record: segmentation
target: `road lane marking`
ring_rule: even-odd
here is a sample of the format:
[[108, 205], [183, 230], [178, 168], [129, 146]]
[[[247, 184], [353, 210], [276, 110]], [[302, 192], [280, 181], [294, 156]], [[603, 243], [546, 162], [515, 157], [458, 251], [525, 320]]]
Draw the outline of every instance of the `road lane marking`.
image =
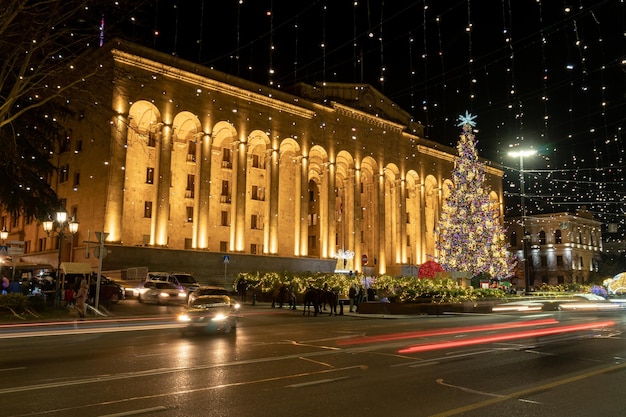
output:
[[348, 379], [348, 377], [338, 377], [340, 378], [329, 379], [325, 379], [314, 381], [304, 383], [287, 385], [286, 387], [289, 388], [297, 388], [306, 387], [310, 386], [335, 382]]
[[508, 400], [515, 399], [522, 401], [523, 397], [534, 394], [538, 392], [552, 389], [564, 385], [576, 382], [599, 375], [626, 369], [626, 363], [622, 364], [598, 369], [584, 373], [561, 379], [542, 385], [537, 386], [515, 392], [498, 397], [454, 409], [448, 410], [441, 413], [431, 415], [430, 417], [448, 417], [475, 410], [499, 403]]
[[168, 408], [163, 406], [156, 406], [158, 407], [154, 407], [148, 408], [135, 410], [124, 412], [112, 414], [110, 414], [99, 416], [102, 417], [124, 417], [143, 414], [151, 413], [159, 411], [164, 411], [168, 410]]

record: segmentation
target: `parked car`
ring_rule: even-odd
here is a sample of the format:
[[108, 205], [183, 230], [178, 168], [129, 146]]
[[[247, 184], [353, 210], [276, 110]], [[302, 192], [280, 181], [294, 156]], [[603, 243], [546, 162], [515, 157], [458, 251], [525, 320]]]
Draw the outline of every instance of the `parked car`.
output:
[[186, 311], [178, 316], [178, 320], [184, 325], [182, 332], [183, 334], [196, 333], [203, 333], [221, 331], [227, 333], [237, 328], [238, 316], [240, 305], [227, 295], [219, 294], [210, 294], [208, 295], [200, 295], [194, 298], [192, 303], [190, 303]]
[[168, 282], [150, 281], [146, 281], [138, 292], [138, 300], [140, 303], [147, 302], [154, 302], [159, 305], [176, 304], [184, 304], [187, 300], [187, 293], [184, 289], [180, 288], [172, 283]]
[[[201, 286], [192, 292], [189, 296], [188, 301], [188, 305], [192, 305], [196, 299], [202, 296], [216, 295], [225, 296], [229, 296], [230, 298], [230, 294], [224, 287], [216, 286]], [[231, 296], [231, 302], [235, 302]]]
[[201, 286], [196, 279], [190, 274], [186, 273], [154, 272], [149, 272], [146, 277], [146, 281], [165, 282], [169, 282], [185, 290], [187, 294], [190, 294]]
[[[99, 303], [107, 306], [111, 304], [115, 304], [119, 302], [119, 300], [125, 299], [125, 291], [124, 287], [120, 284], [111, 279], [101, 275], [100, 284]], [[90, 288], [90, 298], [95, 300], [96, 294], [96, 281], [95, 278], [92, 285]]]

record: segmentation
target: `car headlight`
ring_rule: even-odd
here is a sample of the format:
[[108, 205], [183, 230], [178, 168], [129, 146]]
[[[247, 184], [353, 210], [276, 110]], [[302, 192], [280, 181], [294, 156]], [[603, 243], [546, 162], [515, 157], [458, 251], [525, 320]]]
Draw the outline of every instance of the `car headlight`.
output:
[[165, 292], [162, 292], [158, 295], [161, 297], [165, 298], [169, 297], [169, 294]]
[[222, 321], [226, 319], [228, 317], [224, 314], [221, 313], [217, 314], [211, 319], [214, 321]]
[[240, 308], [240, 304], [239, 303], [235, 303], [232, 305], [231, 306], [233, 309], [238, 310]]
[[181, 314], [177, 316], [178, 321], [184, 322], [188, 322], [192, 320], [191, 319], [189, 315], [187, 314]]

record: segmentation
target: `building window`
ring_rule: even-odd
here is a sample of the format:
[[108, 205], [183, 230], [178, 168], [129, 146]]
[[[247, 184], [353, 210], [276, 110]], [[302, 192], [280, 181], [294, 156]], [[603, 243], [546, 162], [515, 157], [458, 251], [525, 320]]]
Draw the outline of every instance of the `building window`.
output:
[[150, 147], [156, 147], [156, 133], [151, 131], [148, 133], [147, 144]]
[[75, 148], [75, 153], [77, 154], [81, 152], [82, 150], [82, 140], [77, 140]]
[[222, 167], [225, 168], [232, 168], [232, 150], [228, 148], [222, 148]]
[[192, 244], [193, 240], [190, 238], [185, 238], [184, 243], [184, 247], [186, 250], [193, 249]]
[[221, 200], [219, 200], [223, 203], [230, 203], [230, 196], [229, 181], [225, 180], [222, 180]]
[[188, 142], [188, 146], [187, 161], [190, 162], [196, 162], [196, 142], [194, 141], [190, 141]]
[[360, 233], [361, 235], [361, 243], [365, 243], [365, 234], [363, 230], [362, 229]]
[[254, 200], [260, 201], [264, 201], [265, 193], [265, 189], [266, 188], [253, 185], [252, 188], [252, 192], [251, 199]]
[[221, 226], [230, 226], [229, 215], [229, 211], [221, 211]]
[[308, 246], [310, 249], [314, 249], [316, 248], [316, 244], [317, 240], [316, 236], [313, 235], [308, 237]]
[[542, 267], [547, 267], [548, 263], [547, 256], [545, 255], [541, 255], [540, 258], [540, 262]]
[[517, 235], [518, 234], [514, 231], [513, 231], [510, 236], [510, 245], [514, 247], [518, 246]]
[[39, 238], [38, 241], [38, 252], [41, 252], [46, 250], [46, 238]]
[[554, 234], [554, 238], [555, 244], [561, 244], [562, 242], [562, 234], [561, 230], [556, 230]]
[[556, 262], [557, 266], [562, 267], [564, 265], [563, 262], [563, 256], [561, 255], [557, 255], [556, 258]]
[[364, 183], [362, 182], [360, 182], [360, 192], [361, 194], [364, 193]]
[[187, 222], [189, 223], [193, 223], [193, 207], [186, 207], [186, 214]]
[[225, 241], [220, 241], [220, 252], [227, 252], [228, 248], [228, 243]]
[[545, 245], [546, 243], [546, 234], [543, 230], [539, 232], [539, 244], [541, 245]]
[[258, 215], [255, 214], [251, 215], [251, 229], [256, 230], [262, 230], [263, 228], [261, 217]]
[[31, 253], [31, 241], [25, 241], [23, 247], [25, 255], [26, 253]]
[[251, 244], [250, 247], [250, 253], [252, 254], [256, 254], [260, 253], [259, 248], [260, 245], [255, 244]]
[[187, 177], [187, 183], [186, 187], [185, 196], [187, 198], [194, 198], [195, 177], [193, 174], [188, 174]]
[[262, 169], [264, 168], [260, 155], [254, 154], [252, 156], [252, 167], [254, 168], [258, 168]]
[[62, 165], [59, 170], [59, 182], [62, 183], [63, 183], [69, 180], [69, 164], [64, 164], [66, 165]]
[[152, 167], [147, 167], [146, 172], [146, 183], [149, 184], [153, 184], [154, 182], [154, 168]]
[[60, 153], [63, 153], [69, 150], [70, 150], [71, 141], [72, 135], [72, 130], [70, 129], [69, 131], [65, 132], [65, 134], [62, 140], [60, 141], [59, 150]]
[[80, 184], [80, 172], [76, 172], [74, 173], [73, 186], [74, 188], [78, 187]]
[[152, 202], [150, 201], [145, 201], [144, 206], [144, 218], [151, 218], [152, 216]]

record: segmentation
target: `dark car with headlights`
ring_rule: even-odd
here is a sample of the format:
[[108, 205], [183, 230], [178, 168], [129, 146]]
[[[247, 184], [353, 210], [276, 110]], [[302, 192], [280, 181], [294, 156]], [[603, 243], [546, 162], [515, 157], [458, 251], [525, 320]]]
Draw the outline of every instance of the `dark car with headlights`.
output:
[[194, 300], [200, 297], [205, 296], [213, 295], [226, 296], [230, 296], [231, 303], [235, 302], [233, 298], [230, 294], [224, 287], [218, 286], [209, 285], [205, 285], [199, 287], [190, 293], [188, 300], [189, 305], [193, 304]]
[[196, 297], [190, 303], [186, 311], [178, 316], [178, 321], [184, 325], [182, 330], [183, 334], [192, 333], [207, 333], [221, 331], [227, 333], [236, 328], [238, 322], [240, 305], [233, 299], [227, 295], [213, 294], [208, 295], [200, 295]]

